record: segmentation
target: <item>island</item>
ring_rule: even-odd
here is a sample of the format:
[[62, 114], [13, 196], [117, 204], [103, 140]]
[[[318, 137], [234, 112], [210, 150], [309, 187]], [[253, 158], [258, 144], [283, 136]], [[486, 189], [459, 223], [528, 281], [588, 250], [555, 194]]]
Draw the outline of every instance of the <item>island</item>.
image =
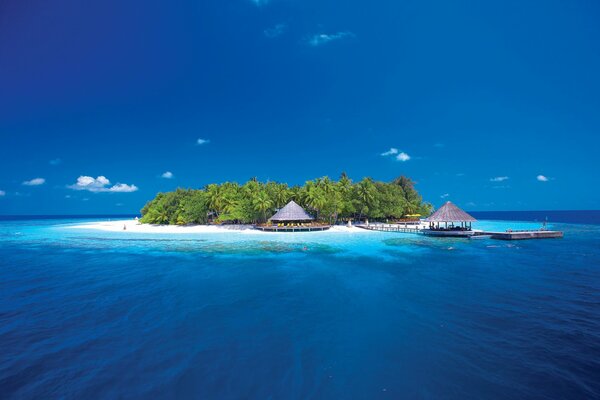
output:
[[343, 172], [337, 181], [331, 179], [327, 176], [308, 181], [303, 185], [292, 186], [272, 181], [262, 182], [255, 178], [251, 179], [245, 183], [227, 182], [219, 184], [209, 184], [200, 189], [187, 189], [179, 188], [173, 192], [159, 193], [141, 209], [141, 223], [160, 225], [201, 225], [246, 224], [257, 225], [266, 224], [276, 212], [292, 201], [308, 212], [315, 223], [333, 225], [354, 221], [358, 222], [371, 220], [384, 221], [403, 221], [429, 215], [433, 208], [431, 204], [423, 201], [410, 178], [401, 176], [390, 182], [377, 181], [367, 177], [355, 183]]

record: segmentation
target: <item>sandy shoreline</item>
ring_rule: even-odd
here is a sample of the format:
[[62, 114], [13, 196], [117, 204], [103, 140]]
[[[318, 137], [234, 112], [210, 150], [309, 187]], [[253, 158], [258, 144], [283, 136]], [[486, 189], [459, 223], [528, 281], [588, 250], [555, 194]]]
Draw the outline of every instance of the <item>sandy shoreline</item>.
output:
[[[114, 232], [169, 234], [213, 233], [226, 233], [233, 234], [246, 233], [271, 235], [274, 233], [263, 232], [253, 229], [251, 225], [224, 225], [220, 226], [212, 225], [195, 225], [189, 226], [141, 224], [134, 220], [118, 220], [114, 221], [104, 221], [90, 222], [68, 226], [69, 229], [87, 229]], [[320, 232], [310, 232], [314, 233], [337, 232], [342, 233], [363, 233], [368, 234], [374, 232], [354, 227], [350, 227], [338, 225], [333, 227], [326, 231]]]

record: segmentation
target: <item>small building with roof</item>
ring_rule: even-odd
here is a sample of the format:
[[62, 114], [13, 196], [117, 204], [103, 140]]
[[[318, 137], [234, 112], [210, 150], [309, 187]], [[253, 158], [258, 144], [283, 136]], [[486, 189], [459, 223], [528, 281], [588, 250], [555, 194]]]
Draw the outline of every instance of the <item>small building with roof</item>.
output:
[[469, 236], [473, 234], [472, 227], [472, 222], [476, 222], [476, 219], [449, 201], [424, 220], [429, 223], [429, 229], [424, 230], [423, 233], [436, 236]]
[[330, 229], [329, 225], [318, 224], [314, 223], [314, 218], [309, 214], [302, 207], [292, 200], [272, 216], [265, 225], [258, 225], [256, 228], [263, 231], [276, 232], [291, 232], [314, 231], [320, 231]]

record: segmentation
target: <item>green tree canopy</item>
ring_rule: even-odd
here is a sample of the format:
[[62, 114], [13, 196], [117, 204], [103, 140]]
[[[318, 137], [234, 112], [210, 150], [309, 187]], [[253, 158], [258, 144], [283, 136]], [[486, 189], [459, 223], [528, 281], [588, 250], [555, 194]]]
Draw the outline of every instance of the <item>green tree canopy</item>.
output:
[[385, 220], [402, 218], [409, 214], [419, 213], [428, 216], [432, 208], [430, 204], [423, 202], [421, 197], [414, 187], [414, 182], [403, 175], [390, 183], [375, 181], [370, 178], [364, 178], [355, 184], [344, 172], [336, 182], [327, 176], [308, 181], [304, 185], [291, 187], [286, 184], [271, 181], [264, 183], [253, 178], [242, 185], [235, 182], [227, 182], [220, 184], [210, 184], [201, 189], [178, 189], [172, 192], [159, 193], [141, 209], [143, 223], [162, 224], [248, 223], [261, 223], [267, 221], [271, 215], [290, 201], [294, 200], [312, 214], [318, 220], [332, 224], [340, 220], [357, 219]]

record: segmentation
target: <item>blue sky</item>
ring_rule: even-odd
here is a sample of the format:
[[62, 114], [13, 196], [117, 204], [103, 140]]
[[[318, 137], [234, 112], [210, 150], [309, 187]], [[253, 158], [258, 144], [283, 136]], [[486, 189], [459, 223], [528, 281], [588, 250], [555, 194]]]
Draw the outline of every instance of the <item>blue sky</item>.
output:
[[356, 179], [367, 176], [386, 181], [403, 174], [413, 178], [426, 199], [437, 205], [449, 199], [469, 210], [600, 209], [600, 188], [596, 185], [600, 142], [600, 4], [595, 1], [455, 1], [353, 1], [305, 0], [151, 1], [109, 0], [90, 2], [67, 0], [48, 2], [25, 0], [0, 4], [0, 214], [72, 214], [137, 212], [156, 192], [229, 180], [244, 181], [253, 176], [296, 184], [325, 174], [336, 178], [343, 170]]

